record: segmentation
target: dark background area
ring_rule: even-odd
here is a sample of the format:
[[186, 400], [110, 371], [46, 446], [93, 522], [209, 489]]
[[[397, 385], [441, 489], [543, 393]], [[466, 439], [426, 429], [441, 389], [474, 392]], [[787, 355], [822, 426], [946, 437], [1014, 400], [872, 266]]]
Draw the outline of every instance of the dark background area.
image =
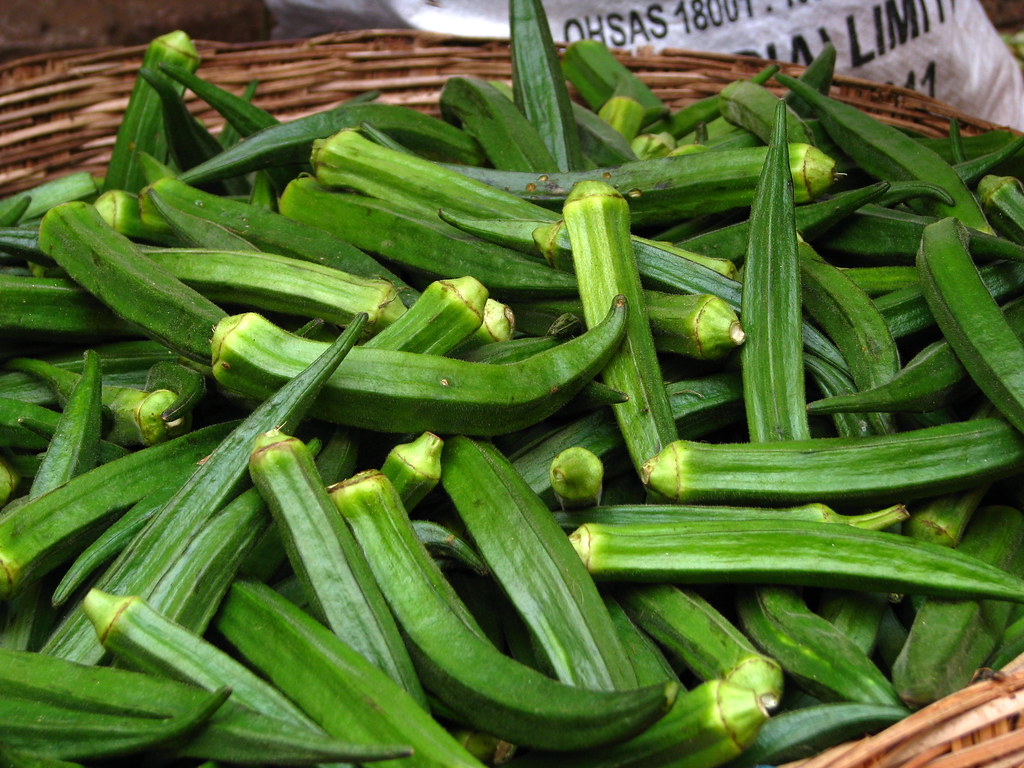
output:
[[[268, 39], [272, 32], [273, 20], [260, 0], [105, 0], [0, 0], [0, 61], [48, 51], [107, 46], [124, 46], [147, 43], [156, 36], [175, 29], [182, 29], [193, 38], [229, 42], [248, 42]], [[1024, 27], [1024, 0], [980, 0], [998, 29], [1004, 32], [1015, 32]]]

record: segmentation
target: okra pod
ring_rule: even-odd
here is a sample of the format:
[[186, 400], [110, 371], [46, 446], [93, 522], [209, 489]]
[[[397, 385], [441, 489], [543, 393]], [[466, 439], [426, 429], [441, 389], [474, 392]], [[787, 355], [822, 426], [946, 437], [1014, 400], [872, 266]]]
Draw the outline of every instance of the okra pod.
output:
[[584, 524], [569, 537], [597, 581], [672, 582], [685, 585], [718, 582], [821, 586], [901, 593], [1024, 601], [1024, 580], [957, 551], [886, 532], [860, 530], [851, 526], [772, 520], [739, 522], [732, 521], [618, 525]]
[[249, 473], [271, 510], [290, 562], [303, 587], [312, 612], [347, 644], [383, 670], [418, 700], [426, 702], [398, 630], [361, 551], [327, 496], [308, 449], [300, 440], [273, 429], [257, 438], [249, 462]]
[[411, 442], [396, 444], [388, 453], [381, 467], [381, 471], [392, 483], [399, 495], [406, 510], [410, 512], [441, 480], [441, 458], [444, 441], [432, 432], [425, 432]]

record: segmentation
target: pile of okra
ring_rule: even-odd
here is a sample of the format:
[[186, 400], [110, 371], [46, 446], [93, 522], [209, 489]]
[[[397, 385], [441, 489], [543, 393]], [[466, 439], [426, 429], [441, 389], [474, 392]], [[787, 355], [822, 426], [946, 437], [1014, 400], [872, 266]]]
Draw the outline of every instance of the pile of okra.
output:
[[[440, 117], [365, 96], [285, 123], [239, 95], [204, 80], [193, 43], [176, 31], [149, 45], [103, 178], [75, 172], [0, 201], [0, 766], [335, 765], [696, 768], [782, 763], [882, 729], [1024, 652], [1024, 304], [1023, 139], [1006, 130], [932, 140], [884, 123], [828, 95], [835, 52], [828, 48], [796, 79], [771, 68], [684, 108], [669, 108], [598, 41], [555, 47], [539, 0], [510, 2], [512, 77], [509, 83], [453, 76], [440, 92]], [[226, 118], [216, 136], [189, 111], [198, 98]]]

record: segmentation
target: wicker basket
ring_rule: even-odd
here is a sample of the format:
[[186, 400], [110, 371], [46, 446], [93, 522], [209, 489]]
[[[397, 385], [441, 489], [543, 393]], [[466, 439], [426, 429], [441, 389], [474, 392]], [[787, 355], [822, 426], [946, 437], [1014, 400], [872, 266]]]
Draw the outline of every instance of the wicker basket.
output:
[[[202, 77], [238, 93], [252, 80], [260, 82], [255, 102], [284, 120], [322, 110], [368, 90], [380, 90], [380, 100], [435, 112], [441, 87], [450, 75], [467, 75], [506, 80], [511, 76], [508, 41], [454, 37], [406, 30], [373, 30], [276, 43], [234, 44], [198, 41]], [[22, 58], [0, 66], [0, 198], [70, 171], [103, 172], [144, 50], [140, 47], [84, 50]], [[837, 747], [810, 759], [789, 764], [791, 768], [949, 768], [1024, 766], [1024, 730], [1016, 728], [1024, 705], [1024, 659], [920, 711], [875, 736]], [[733, 80], [752, 75], [766, 64], [760, 59], [675, 50], [619, 55], [674, 109], [716, 92]], [[946, 136], [951, 117], [958, 119], [963, 134], [975, 134], [998, 127], [910, 90], [838, 76], [833, 94], [884, 121], [930, 136]], [[223, 120], [194, 98], [192, 110], [216, 130]], [[782, 70], [797, 74], [803, 68], [782, 63]]]

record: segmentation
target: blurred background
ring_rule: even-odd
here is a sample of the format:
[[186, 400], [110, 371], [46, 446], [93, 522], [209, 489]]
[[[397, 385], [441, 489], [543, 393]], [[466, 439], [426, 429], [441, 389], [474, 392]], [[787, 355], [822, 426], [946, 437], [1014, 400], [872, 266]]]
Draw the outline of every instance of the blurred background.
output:
[[[231, 42], [245, 42], [269, 39], [273, 35], [274, 20], [261, 0], [166, 0], [156, 3], [151, 0], [0, 0], [0, 61], [51, 51], [103, 46], [123, 46], [147, 43], [155, 36], [174, 29], [183, 29], [193, 38]], [[981, 0], [992, 21], [1010, 43], [1023, 39], [1017, 33], [1024, 29], [1024, 0]]]

